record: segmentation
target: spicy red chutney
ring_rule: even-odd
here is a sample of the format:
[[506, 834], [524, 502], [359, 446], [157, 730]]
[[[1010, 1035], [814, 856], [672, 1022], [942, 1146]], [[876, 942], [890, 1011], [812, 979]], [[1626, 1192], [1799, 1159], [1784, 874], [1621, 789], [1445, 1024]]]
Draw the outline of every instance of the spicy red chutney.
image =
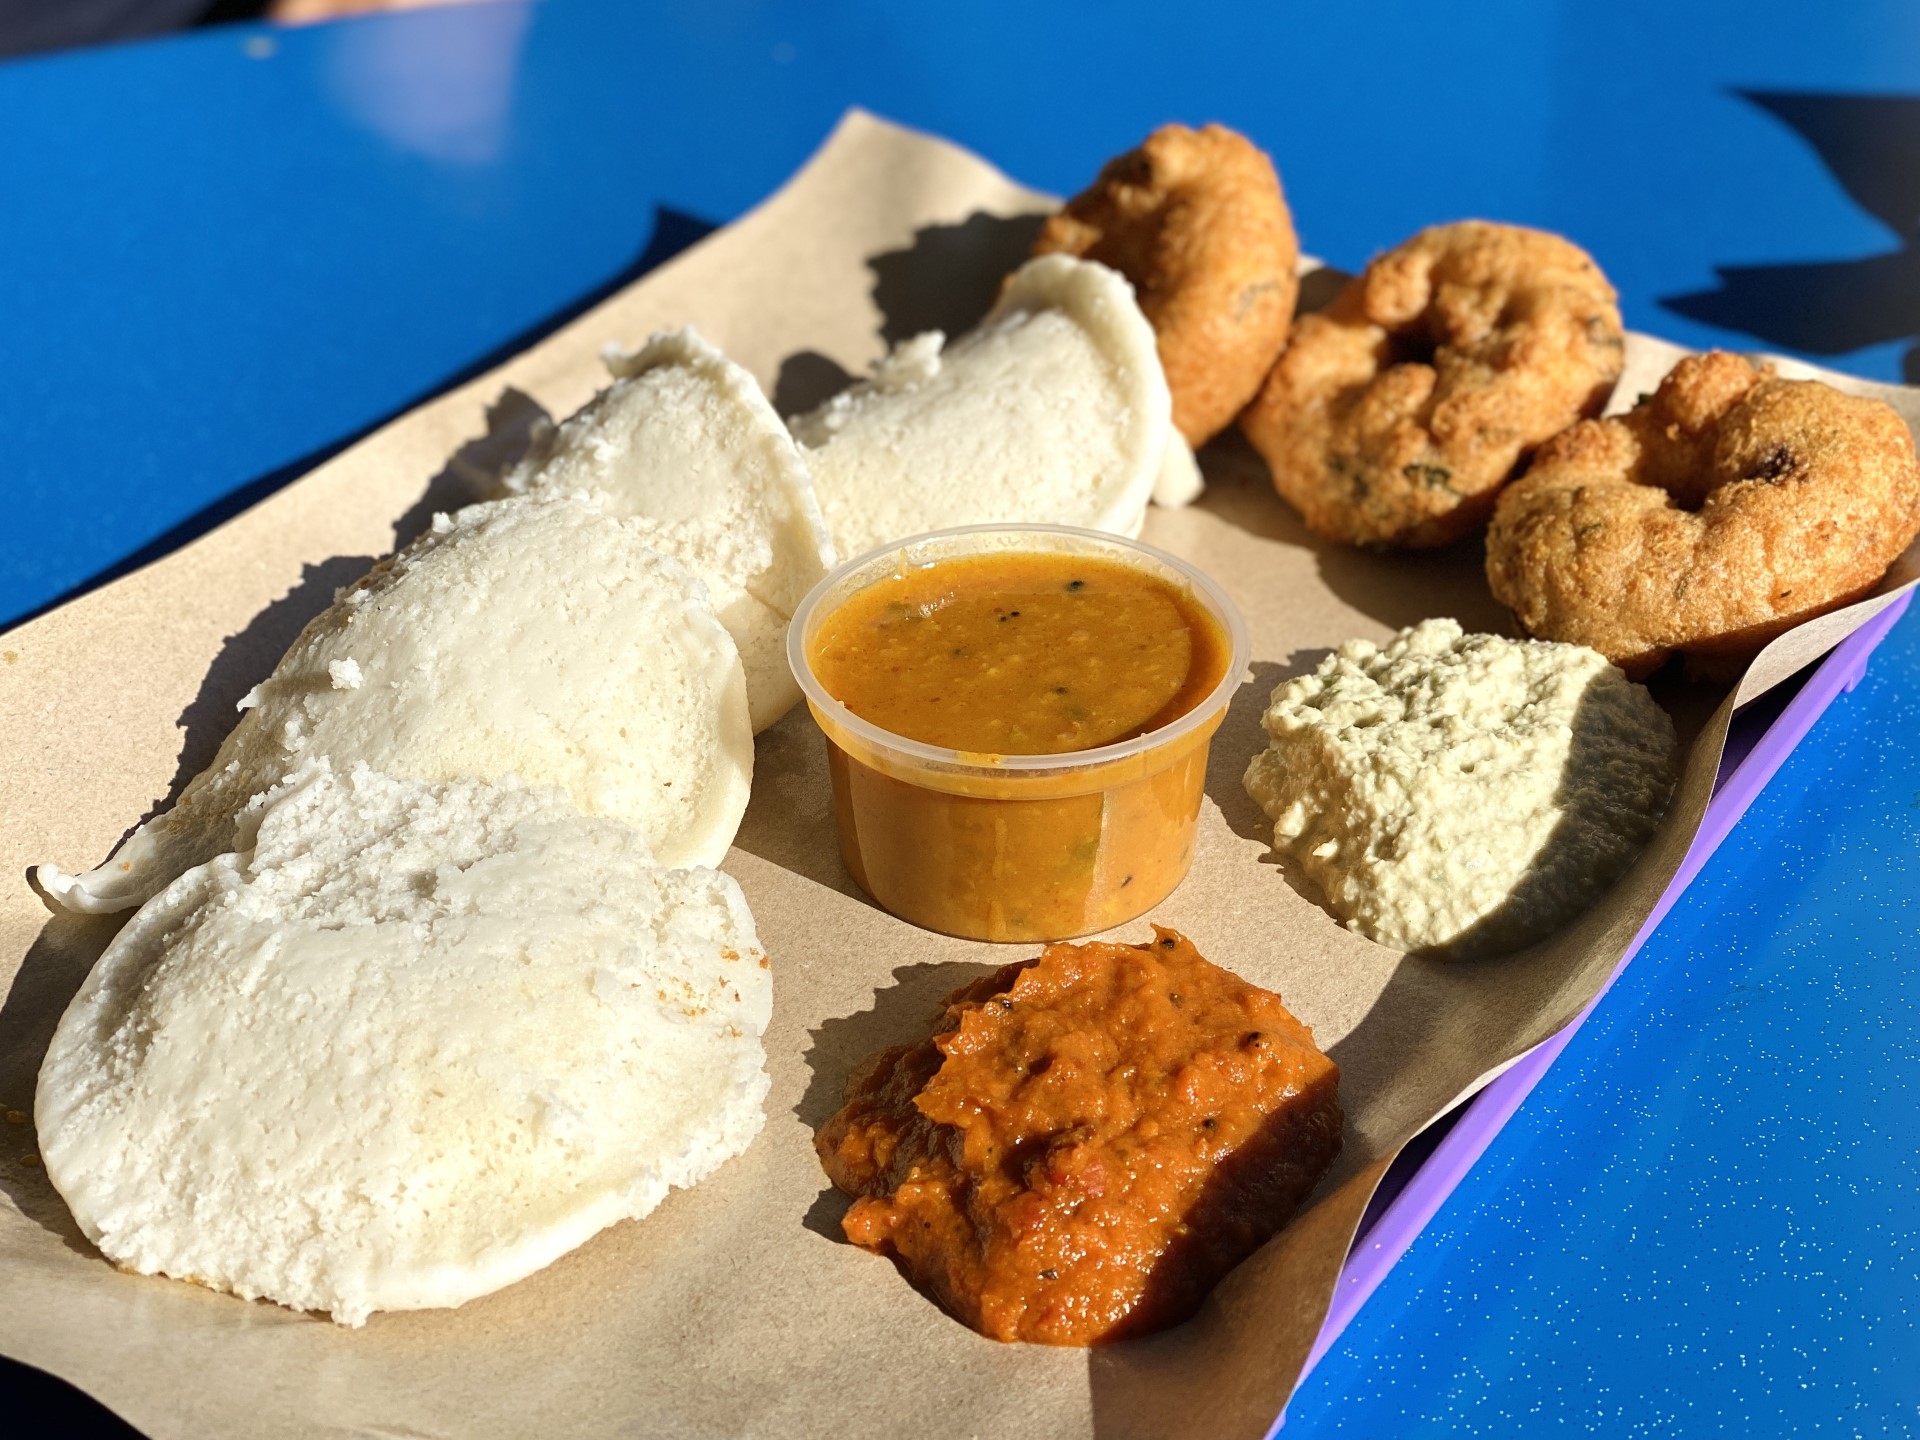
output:
[[834, 1184], [858, 1198], [842, 1222], [849, 1240], [894, 1257], [916, 1284], [969, 1326], [994, 1339], [1084, 1346], [1162, 1327], [1186, 1318], [1224, 1274], [1281, 1228], [1329, 1166], [1342, 1144], [1337, 1068], [1279, 998], [1206, 961], [1183, 936], [1158, 928], [1151, 944], [1059, 943], [948, 996], [940, 1029], [925, 1043], [882, 1051], [849, 1079], [844, 1108], [821, 1129], [815, 1145]]

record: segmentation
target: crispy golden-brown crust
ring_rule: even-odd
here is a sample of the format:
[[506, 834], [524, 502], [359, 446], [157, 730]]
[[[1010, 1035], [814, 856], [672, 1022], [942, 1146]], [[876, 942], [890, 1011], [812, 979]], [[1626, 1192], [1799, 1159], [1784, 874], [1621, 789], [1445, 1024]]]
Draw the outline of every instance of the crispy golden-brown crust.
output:
[[1160, 358], [1172, 393], [1174, 422], [1189, 443], [1197, 447], [1226, 427], [1253, 396], [1285, 341], [1297, 296], [1298, 243], [1277, 175], [1267, 155], [1242, 136], [1216, 124], [1197, 130], [1175, 125], [1156, 130], [1140, 147], [1108, 162], [1092, 186], [1046, 222], [1033, 253], [1064, 253], [1104, 263], [1127, 277], [1157, 335]]
[[1526, 454], [1560, 429], [1602, 408], [1623, 365], [1623, 330], [1614, 290], [1588, 254], [1559, 236], [1510, 225], [1470, 220], [1431, 228], [1375, 260], [1323, 312], [1298, 319], [1289, 343], [1240, 425], [1269, 465], [1277, 489], [1321, 536], [1352, 544], [1416, 547], [1445, 544], [1476, 529]]
[[1494, 593], [1535, 636], [1590, 645], [1633, 674], [1645, 674], [1675, 651], [1719, 665], [1746, 658], [1786, 628], [1866, 594], [1920, 531], [1920, 473], [1912, 437], [1896, 412], [1877, 400], [1850, 396], [1818, 382], [1783, 380], [1735, 355], [1715, 351], [1679, 361], [1652, 396], [1626, 416], [1577, 424], [1542, 447], [1528, 472], [1500, 496], [1487, 540], [1487, 574]]

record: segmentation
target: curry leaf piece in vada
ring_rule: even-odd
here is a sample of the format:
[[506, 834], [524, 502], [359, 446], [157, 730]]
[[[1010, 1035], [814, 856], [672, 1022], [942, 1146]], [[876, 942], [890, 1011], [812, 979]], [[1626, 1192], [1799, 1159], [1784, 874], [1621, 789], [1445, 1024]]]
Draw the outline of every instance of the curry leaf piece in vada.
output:
[[1716, 670], [1748, 658], [1776, 634], [1869, 592], [1920, 530], [1920, 472], [1912, 436], [1896, 411], [1880, 401], [1848, 395], [1820, 382], [1782, 379], [1734, 354], [1714, 352], [1681, 359], [1652, 395], [1624, 416], [1577, 424], [1542, 447], [1526, 475], [1501, 495], [1487, 539], [1487, 573], [1494, 595], [1536, 636], [1590, 645], [1632, 673], [1646, 673], [1677, 651]]
[[1287, 347], [1240, 425], [1268, 465], [1277, 489], [1317, 535], [1349, 544], [1422, 548], [1449, 543], [1473, 531], [1487, 518], [1496, 496], [1532, 450], [1557, 432], [1602, 408], [1624, 364], [1623, 329], [1614, 289], [1587, 253], [1557, 235], [1511, 225], [1468, 220], [1427, 229], [1374, 261], [1322, 312], [1298, 319]]
[[1287, 337], [1297, 297], [1298, 242], [1276, 171], [1267, 155], [1243, 136], [1216, 124], [1197, 130], [1169, 124], [1105, 166], [1093, 184], [1047, 221], [1035, 245], [1035, 254], [1065, 253], [1101, 262], [1125, 274], [1156, 334], [1158, 352], [1171, 391], [1175, 426], [1192, 446], [1201, 445], [1225, 428], [1255, 394]]

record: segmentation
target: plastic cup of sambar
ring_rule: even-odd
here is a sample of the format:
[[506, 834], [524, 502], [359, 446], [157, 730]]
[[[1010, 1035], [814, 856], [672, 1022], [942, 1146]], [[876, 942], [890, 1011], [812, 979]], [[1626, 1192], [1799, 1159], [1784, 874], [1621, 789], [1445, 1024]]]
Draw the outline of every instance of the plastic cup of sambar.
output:
[[[1171, 893], [1190, 868], [1210, 742], [1245, 675], [1249, 652], [1245, 626], [1235, 606], [1211, 577], [1169, 553], [1110, 534], [1041, 524], [958, 527], [903, 540], [842, 564], [808, 593], [793, 617], [788, 637], [788, 660], [826, 741], [841, 849], [854, 880], [887, 911], [924, 928], [963, 937], [1006, 942], [1046, 941], [1093, 933], [1137, 917]], [[1218, 626], [1228, 658], [1219, 680], [1195, 706], [1160, 728], [1123, 741], [1079, 751], [1039, 755], [990, 755], [953, 750], [888, 732], [857, 716], [823, 686], [811, 663], [815, 639], [828, 616], [869, 585], [957, 558], [1002, 552], [1052, 552], [1116, 562], [1159, 578]]]

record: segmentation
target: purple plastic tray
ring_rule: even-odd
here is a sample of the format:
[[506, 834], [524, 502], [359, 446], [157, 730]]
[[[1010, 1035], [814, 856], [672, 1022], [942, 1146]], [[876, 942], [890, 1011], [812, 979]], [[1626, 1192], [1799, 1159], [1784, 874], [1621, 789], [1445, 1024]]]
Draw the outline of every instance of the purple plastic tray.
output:
[[1301, 1376], [1312, 1370], [1552, 1064], [1697, 873], [1832, 700], [1858, 683], [1871, 653], [1905, 610], [1911, 597], [1905, 593], [1811, 668], [1784, 703], [1765, 695], [1734, 718], [1712, 795], [1693, 843], [1674, 878], [1595, 999], [1565, 1028], [1535, 1048], [1418, 1138], [1390, 1170], [1361, 1223], [1327, 1315]]

